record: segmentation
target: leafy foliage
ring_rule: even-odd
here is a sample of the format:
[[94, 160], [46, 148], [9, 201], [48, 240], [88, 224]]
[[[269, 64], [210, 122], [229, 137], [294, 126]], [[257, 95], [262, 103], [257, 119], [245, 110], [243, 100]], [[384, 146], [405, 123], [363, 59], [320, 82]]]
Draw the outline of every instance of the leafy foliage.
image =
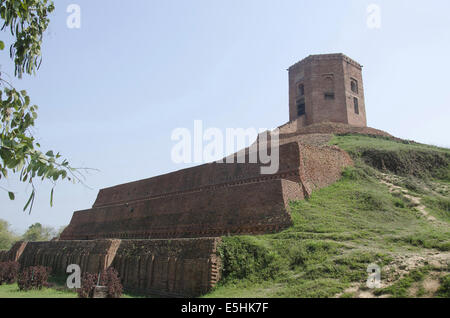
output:
[[98, 279], [98, 275], [87, 272], [83, 274], [81, 281], [81, 288], [77, 290], [77, 291], [79, 298], [92, 298], [93, 296], [94, 290], [97, 284]]
[[20, 266], [18, 262], [8, 261], [10, 262], [4, 262], [0, 263], [0, 285], [5, 284], [12, 284], [16, 282]]
[[107, 298], [120, 298], [122, 294], [123, 289], [118, 273], [115, 269], [110, 267], [102, 272], [99, 279], [98, 274], [94, 274], [86, 272], [83, 275], [81, 283], [81, 288], [77, 290], [79, 298], [92, 298], [94, 295], [94, 291], [98, 282], [100, 286], [107, 286]]
[[44, 287], [48, 287], [48, 280], [49, 274], [51, 270], [49, 268], [41, 266], [33, 266], [25, 268], [19, 275], [18, 278], [18, 284], [19, 290], [23, 291], [27, 291], [32, 289], [36, 289], [40, 290]]
[[18, 240], [18, 237], [11, 231], [9, 227], [10, 227], [9, 223], [1, 219], [0, 220], [0, 250], [8, 250], [10, 249], [14, 242]]
[[28, 229], [24, 234], [22, 238], [25, 241], [37, 242], [38, 241], [48, 241], [52, 239], [56, 234], [56, 231], [51, 227], [45, 227], [40, 224], [40, 223], [36, 223], [32, 225], [28, 228]]
[[[15, 74], [20, 78], [24, 72], [30, 74], [34, 72], [38, 69], [41, 63], [41, 48], [43, 35], [50, 21], [48, 16], [55, 8], [52, 1], [44, 0], [2, 0], [0, 3], [0, 15], [4, 23], [1, 30], [9, 29], [15, 40], [14, 44], [10, 47], [10, 57], [14, 60], [15, 66]], [[5, 44], [1, 41], [0, 49], [4, 49]]]
[[[0, 74], [0, 86], [4, 86], [0, 93], [0, 179], [7, 177], [9, 172], [18, 173], [21, 182], [28, 182], [32, 187], [32, 191], [28, 200], [24, 207], [24, 211], [28, 209], [31, 213], [36, 193], [33, 181], [36, 179], [49, 180], [53, 182], [64, 179], [80, 181], [77, 170], [69, 166], [69, 161], [60, 159], [61, 155], [52, 151], [44, 152], [40, 150], [40, 145], [36, 142], [31, 130], [38, 116], [37, 112], [38, 106], [32, 104], [30, 98], [25, 90], [18, 91], [8, 82]], [[14, 60], [16, 77], [21, 78], [23, 74], [34, 74], [41, 64], [41, 48], [43, 36], [49, 24], [49, 14], [54, 11], [53, 2], [46, 0], [0, 0], [0, 16], [3, 21], [2, 30], [9, 30], [14, 40], [10, 48], [10, 57]], [[15, 194], [11, 191], [7, 190], [10, 199], [15, 200]], [[50, 205], [53, 205], [53, 188], [50, 195]], [[0, 40], [0, 50], [5, 49], [5, 43]]]

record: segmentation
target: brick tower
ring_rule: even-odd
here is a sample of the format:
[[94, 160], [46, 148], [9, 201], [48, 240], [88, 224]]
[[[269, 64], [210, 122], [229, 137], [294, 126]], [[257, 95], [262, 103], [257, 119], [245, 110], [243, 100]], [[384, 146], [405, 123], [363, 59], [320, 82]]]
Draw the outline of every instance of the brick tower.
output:
[[347, 124], [354, 126], [363, 127], [367, 127], [362, 75], [362, 66], [358, 63], [343, 54], [325, 54], [321, 55], [312, 55], [295, 64], [288, 69], [289, 73], [289, 107], [290, 121], [298, 120], [298, 127], [300, 127], [322, 122], [335, 122]]

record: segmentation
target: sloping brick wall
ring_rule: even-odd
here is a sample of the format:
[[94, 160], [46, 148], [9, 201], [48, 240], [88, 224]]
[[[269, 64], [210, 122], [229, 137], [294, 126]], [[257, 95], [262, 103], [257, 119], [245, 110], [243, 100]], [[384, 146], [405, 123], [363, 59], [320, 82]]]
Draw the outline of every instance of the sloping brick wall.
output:
[[[280, 146], [280, 169], [276, 175], [260, 175], [261, 164], [212, 164], [183, 170], [166, 175], [111, 188], [100, 191], [98, 198], [92, 209], [75, 212], [70, 224], [61, 235], [61, 240], [87, 240], [112, 238], [129, 239], [153, 239], [209, 237], [233, 234], [261, 234], [279, 231], [290, 226], [289, 200], [301, 199], [310, 194], [312, 190], [331, 184], [338, 179], [343, 167], [353, 164], [350, 157], [338, 148], [309, 146], [294, 142]], [[147, 192], [151, 194], [146, 197], [142, 195]], [[284, 193], [289, 187], [290, 193]]]
[[133, 203], [126, 207], [121, 205], [94, 209], [75, 213], [69, 227], [62, 239], [66, 240], [77, 239], [89, 239], [109, 238], [136, 239], [174, 238], [216, 236], [231, 234], [250, 233], [257, 234], [270, 232], [291, 226], [290, 215], [286, 212], [287, 202], [284, 201], [282, 184], [285, 180], [278, 179], [240, 185], [226, 186], [215, 189], [177, 195], [166, 198], [159, 198]]

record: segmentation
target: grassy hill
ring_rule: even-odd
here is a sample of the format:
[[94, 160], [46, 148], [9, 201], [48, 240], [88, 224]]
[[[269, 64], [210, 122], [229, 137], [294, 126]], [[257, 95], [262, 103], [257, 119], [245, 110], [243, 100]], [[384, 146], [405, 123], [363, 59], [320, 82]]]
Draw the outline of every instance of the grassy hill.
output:
[[[450, 226], [450, 150], [411, 142], [359, 135], [342, 135], [333, 137], [330, 143], [348, 151], [355, 161], [355, 167], [347, 168], [339, 182], [316, 192], [307, 200], [291, 202], [291, 210], [294, 226], [278, 234], [255, 236], [224, 237], [220, 250], [223, 261], [223, 277], [219, 285], [207, 297], [421, 297], [450, 297]], [[370, 289], [366, 287], [367, 268], [373, 262], [382, 268], [382, 289]]]

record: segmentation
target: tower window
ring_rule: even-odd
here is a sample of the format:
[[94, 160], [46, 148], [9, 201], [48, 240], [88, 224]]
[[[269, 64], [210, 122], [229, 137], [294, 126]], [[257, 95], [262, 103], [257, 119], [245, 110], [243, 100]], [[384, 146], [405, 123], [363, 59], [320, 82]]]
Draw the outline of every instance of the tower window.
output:
[[299, 84], [298, 87], [298, 95], [300, 96], [304, 96], [305, 91], [304, 88], [304, 84]]
[[354, 110], [355, 114], [359, 114], [359, 105], [358, 98], [354, 97]]
[[297, 101], [297, 115], [300, 116], [301, 116], [305, 115], [306, 111], [306, 107], [304, 98], [303, 98]]
[[326, 92], [328, 93], [324, 93], [324, 96], [325, 100], [333, 100], [335, 99], [335, 95], [334, 92]]
[[358, 93], [358, 81], [354, 79], [351, 79], [351, 91], [355, 93]]

